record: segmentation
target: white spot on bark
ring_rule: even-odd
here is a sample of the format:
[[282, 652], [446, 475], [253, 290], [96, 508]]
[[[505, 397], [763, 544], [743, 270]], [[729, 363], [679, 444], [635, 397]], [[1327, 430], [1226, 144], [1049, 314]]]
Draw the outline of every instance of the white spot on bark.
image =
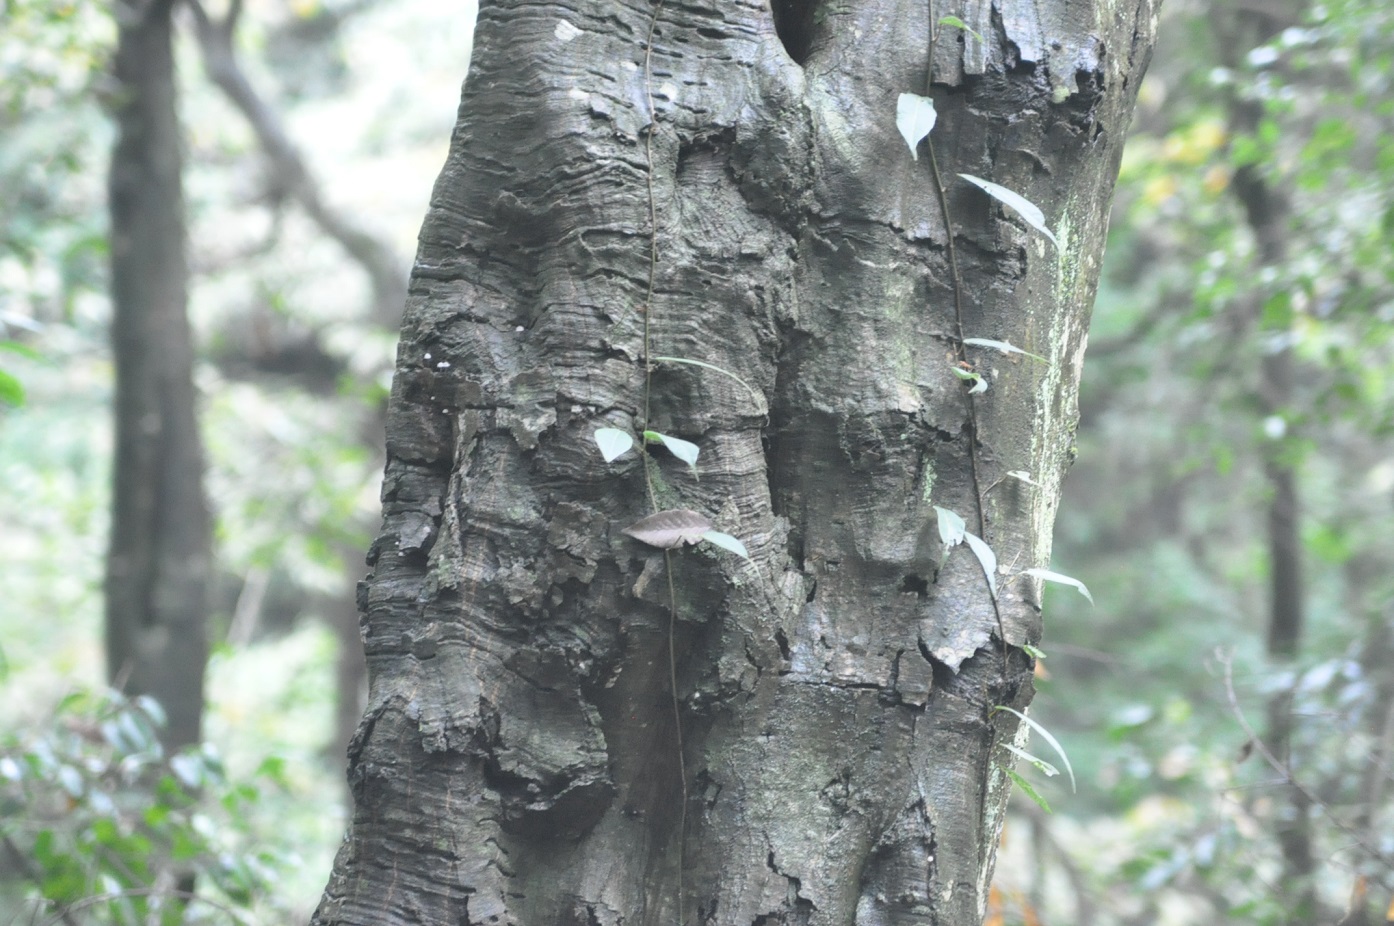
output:
[[554, 33], [555, 37], [560, 41], [566, 43], [571, 41], [581, 34], [581, 30], [576, 27], [566, 20], [559, 20], [555, 28]]

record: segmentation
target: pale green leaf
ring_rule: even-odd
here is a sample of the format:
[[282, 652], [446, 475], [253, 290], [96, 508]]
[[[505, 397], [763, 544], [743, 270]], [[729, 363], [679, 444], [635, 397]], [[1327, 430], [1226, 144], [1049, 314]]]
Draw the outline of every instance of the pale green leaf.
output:
[[594, 433], [594, 438], [606, 463], [611, 462], [632, 448], [634, 444], [633, 436], [629, 432], [614, 428], [598, 428]]
[[995, 555], [987, 543], [975, 535], [965, 531], [963, 538], [978, 559], [986, 577], [990, 592], [993, 598], [997, 598], [996, 574], [997, 560]]
[[1029, 763], [1048, 777], [1053, 777], [1059, 774], [1059, 770], [1055, 766], [1019, 747], [1011, 743], [1002, 743], [1001, 745], [1010, 752]]
[[932, 131], [937, 119], [937, 113], [932, 99], [912, 93], [900, 93], [897, 103], [897, 126], [910, 149], [914, 159], [918, 160], [917, 145]]
[[0, 401], [15, 406], [23, 405], [25, 398], [25, 392], [20, 380], [0, 369]]
[[963, 518], [954, 512], [936, 505], [934, 508], [937, 514], [938, 529], [941, 540], [947, 546], [955, 546], [963, 541], [966, 530], [966, 524]]
[[1024, 350], [1004, 341], [981, 338], [967, 338], [962, 341], [966, 345], [990, 348], [1008, 354], [1020, 354], [1044, 362], [1049, 362], [1044, 357]]
[[1029, 783], [1026, 779], [1013, 770], [1009, 769], [1004, 769], [1009, 778], [1035, 803], [1047, 814], [1053, 813], [1047, 802]]
[[995, 710], [1006, 711], [1013, 714], [1030, 726], [1032, 730], [1039, 734], [1058, 754], [1070, 777], [1072, 790], [1076, 790], [1076, 781], [1070, 762], [1063, 748], [1055, 738], [1042, 726], [1024, 714], [1010, 707], [1003, 705], [998, 705]]
[[1040, 487], [1040, 484], [1033, 480], [1026, 471], [1008, 471], [1006, 475], [1022, 482], [1033, 486]]
[[978, 376], [975, 385], [967, 392], [970, 395], [985, 393], [989, 388], [987, 379]]
[[1094, 603], [1092, 596], [1085, 585], [1080, 581], [1071, 577], [1045, 569], [1033, 568], [1024, 570], [1022, 574], [1039, 578], [1045, 581], [1067, 585], [1076, 588], [1092, 605]]
[[938, 24], [963, 30], [976, 37], [981, 41], [982, 36], [966, 24], [961, 18], [951, 15], [947, 15], [942, 17], [938, 20]]
[[647, 441], [661, 443], [676, 457], [695, 469], [699, 453], [699, 448], [696, 444], [677, 438], [653, 431], [645, 431], [644, 436]]
[[703, 539], [721, 548], [738, 555], [748, 560], [750, 559], [747, 548], [740, 540], [733, 536], [719, 531], [709, 530], [702, 535]]
[[656, 362], [666, 362], [694, 366], [710, 370], [726, 376], [734, 380], [746, 389], [755, 401], [759, 404], [764, 402], [764, 396], [743, 379], [734, 373], [719, 366], [695, 359], [667, 356], [656, 356], [651, 359]]
[[1038, 648], [1030, 644], [1022, 644], [1022, 649], [1034, 659], [1041, 660], [1047, 658], [1046, 653]]
[[960, 173], [959, 176], [978, 186], [991, 196], [1018, 213], [1033, 227], [1044, 235], [1058, 248], [1058, 243], [1052, 232], [1046, 227], [1044, 214], [1038, 207], [1014, 191], [990, 181], [968, 174]]

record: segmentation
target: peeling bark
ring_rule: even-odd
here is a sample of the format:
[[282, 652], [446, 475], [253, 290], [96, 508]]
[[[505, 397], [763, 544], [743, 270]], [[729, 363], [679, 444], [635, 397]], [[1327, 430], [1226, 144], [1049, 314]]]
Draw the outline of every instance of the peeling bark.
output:
[[[390, 413], [383, 524], [359, 598], [371, 683], [368, 711], [349, 752], [355, 816], [314, 923], [980, 923], [1007, 789], [1002, 768], [1018, 722], [992, 706], [1030, 703], [1032, 663], [1019, 646], [1040, 640], [1039, 587], [1027, 578], [999, 577], [1001, 629], [977, 561], [963, 548], [941, 561], [933, 504], [961, 512], [977, 530], [970, 447], [978, 446], [986, 539], [1012, 572], [1047, 563], [1060, 482], [1070, 458], [1077, 381], [1121, 143], [1154, 31], [1153, 4], [1001, 3], [962, 15], [986, 40], [947, 32], [935, 46], [936, 154], [943, 169], [986, 176], [1044, 208], [1062, 253], [972, 185], [946, 179], [964, 285], [965, 335], [1004, 340], [1049, 358], [1048, 364], [975, 354], [992, 387], [973, 413], [950, 364], [958, 352], [945, 227], [926, 161], [912, 161], [894, 125], [897, 94], [925, 87], [930, 13], [925, 4], [869, 0], [849, 5], [776, 3], [780, 26], [763, 3], [576, 3], [484, 5], [450, 156], [436, 187], [412, 277]], [[604, 464], [591, 435], [597, 427], [641, 428], [645, 353], [714, 363], [759, 391], [697, 366], [661, 363], [654, 369], [650, 427], [701, 446], [700, 478], [657, 450], [659, 504], [696, 510], [748, 546], [754, 564], [696, 547], [673, 555], [680, 765], [669, 675], [669, 600], [663, 555], [620, 532], [650, 511], [636, 454]], [[646, 306], [651, 243], [649, 188], [657, 215], [654, 300]], [[1002, 477], [1026, 469], [1038, 487]], [[656, 11], [651, 62], [644, 47]]]

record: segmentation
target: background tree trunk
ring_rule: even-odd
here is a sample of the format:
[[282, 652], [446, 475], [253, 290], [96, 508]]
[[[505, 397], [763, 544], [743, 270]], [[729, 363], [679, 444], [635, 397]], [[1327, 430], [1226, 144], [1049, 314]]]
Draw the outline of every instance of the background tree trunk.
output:
[[109, 177], [113, 317], [112, 339], [116, 373], [116, 445], [111, 536], [106, 579], [106, 643], [109, 679], [127, 691], [155, 696], [170, 716], [165, 743], [173, 747], [198, 742], [207, 651], [206, 610], [211, 551], [209, 518], [202, 488], [202, 454], [195, 413], [191, 337], [186, 312], [187, 292], [180, 139], [175, 99], [171, 12], [176, 0], [116, 3], [119, 32], [114, 64], [118, 134]]
[[[999, 576], [999, 612], [975, 557], [958, 548], [942, 563], [934, 504], [959, 512], [1011, 573], [1047, 563], [1060, 481], [1069, 462], [1077, 382], [1121, 144], [1154, 29], [1154, 4], [1006, 3], [946, 10], [894, 0], [765, 6], [577, 2], [544, 6], [498, 3], [482, 7], [460, 121], [423, 230], [405, 317], [388, 430], [384, 524], [360, 598], [371, 684], [368, 710], [349, 753], [355, 815], [315, 923], [979, 923], [984, 909], [1017, 721], [992, 707], [1030, 702], [1032, 662], [1019, 646], [1040, 641], [1039, 586], [1029, 578]], [[700, 549], [671, 554], [673, 617], [664, 555], [620, 533], [652, 510], [635, 453], [605, 465], [592, 437], [598, 426], [638, 432], [644, 424], [701, 446], [700, 479], [659, 450], [653, 458], [657, 504], [698, 510], [748, 545], [753, 563]], [[952, 13], [978, 34], [942, 26], [934, 46], [935, 158], [943, 173], [963, 287], [958, 319], [945, 221], [923, 144], [915, 161], [896, 130], [897, 95], [926, 88], [931, 22]], [[968, 348], [992, 388], [974, 399], [954, 372], [964, 336], [1007, 341], [1048, 358], [1042, 363]], [[955, 172], [986, 176], [1042, 207], [1061, 251]], [[705, 367], [660, 361], [645, 402], [646, 356], [698, 360], [736, 374], [758, 394]]]

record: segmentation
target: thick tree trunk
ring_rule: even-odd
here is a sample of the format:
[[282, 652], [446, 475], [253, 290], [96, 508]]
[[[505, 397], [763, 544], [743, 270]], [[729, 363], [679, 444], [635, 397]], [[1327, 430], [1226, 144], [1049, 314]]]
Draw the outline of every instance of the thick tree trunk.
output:
[[109, 678], [129, 692], [151, 695], [160, 701], [169, 716], [166, 744], [176, 746], [198, 742], [207, 651], [205, 623], [211, 540], [202, 482], [202, 455], [195, 414], [191, 337], [188, 323], [180, 141], [175, 102], [171, 12], [176, 0], [116, 3], [119, 34], [113, 69], [119, 90], [116, 114], [119, 132], [109, 176], [113, 318], [112, 338], [116, 375], [116, 446], [111, 537], [106, 576], [106, 642]]
[[[1032, 665], [1020, 645], [1040, 639], [1039, 589], [1030, 578], [1000, 576], [996, 609], [977, 559], [960, 546], [942, 563], [934, 504], [959, 512], [1012, 572], [1047, 563], [1060, 481], [1069, 462], [1077, 381], [1120, 148], [1155, 24], [1150, 0], [1095, 5], [1046, 0], [940, 9], [896, 0], [779, 5], [780, 29], [762, 3], [573, 3], [484, 5], [454, 143], [425, 224], [408, 302], [388, 430], [385, 519], [360, 601], [371, 682], [369, 708], [349, 753], [355, 816], [315, 923], [978, 923], [983, 913], [1017, 720], [992, 708], [1029, 703]], [[935, 156], [944, 178], [962, 280], [960, 332], [946, 227], [925, 147], [914, 161], [896, 129], [897, 95], [926, 88], [930, 21], [953, 13], [982, 36], [944, 27], [934, 48]], [[753, 563], [699, 549], [664, 555], [620, 533], [652, 510], [650, 494], [661, 507], [696, 509], [748, 545]], [[645, 426], [701, 446], [700, 478], [656, 449], [653, 493], [635, 453], [604, 464], [592, 435], [599, 426], [638, 432]], [[965, 181], [958, 170], [1013, 188], [1044, 209], [1061, 250]], [[967, 348], [992, 387], [974, 398], [954, 372], [965, 336], [1007, 341], [1049, 359], [1040, 363]], [[645, 357], [698, 360], [738, 375], [756, 394], [711, 368], [658, 360], [645, 400]]]

